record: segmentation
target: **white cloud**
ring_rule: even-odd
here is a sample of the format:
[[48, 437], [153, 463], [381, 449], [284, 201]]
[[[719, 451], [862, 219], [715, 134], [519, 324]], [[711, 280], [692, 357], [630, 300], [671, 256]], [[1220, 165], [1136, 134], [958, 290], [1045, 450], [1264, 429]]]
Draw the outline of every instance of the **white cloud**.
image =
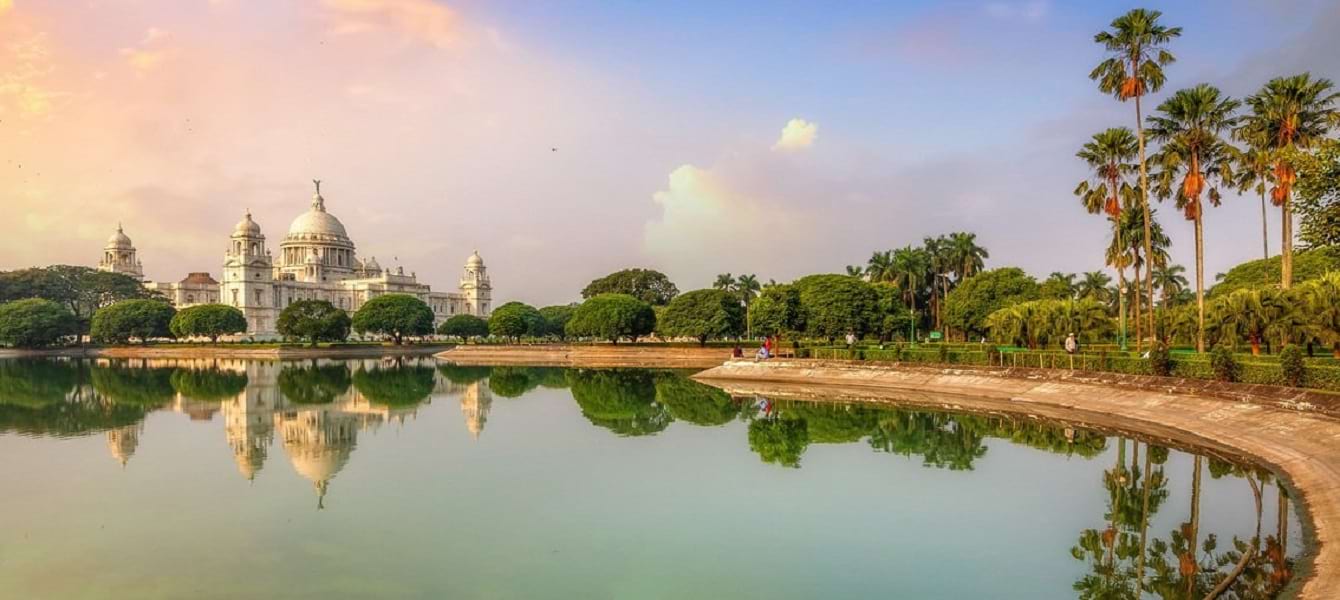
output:
[[818, 125], [800, 118], [793, 118], [787, 122], [779, 138], [772, 147], [773, 150], [790, 151], [804, 149], [812, 145], [817, 137]]

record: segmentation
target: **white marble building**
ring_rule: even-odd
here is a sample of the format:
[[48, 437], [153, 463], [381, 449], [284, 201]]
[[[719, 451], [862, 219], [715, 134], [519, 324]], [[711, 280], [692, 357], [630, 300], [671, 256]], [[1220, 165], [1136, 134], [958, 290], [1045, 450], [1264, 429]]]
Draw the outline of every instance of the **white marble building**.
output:
[[[275, 336], [275, 322], [282, 309], [297, 300], [323, 300], [352, 313], [376, 295], [402, 293], [418, 297], [431, 307], [437, 324], [459, 313], [487, 317], [491, 310], [491, 285], [483, 260], [476, 251], [467, 260], [456, 292], [437, 292], [400, 267], [393, 270], [382, 268], [374, 258], [360, 259], [341, 221], [327, 211], [318, 185], [309, 210], [295, 218], [279, 245], [279, 257], [273, 256], [260, 227], [248, 212], [232, 231], [224, 258], [221, 280], [216, 281], [208, 272], [191, 273], [183, 280], [172, 282], [146, 282], [146, 287], [160, 292], [177, 307], [216, 302], [241, 308], [249, 324], [248, 335]], [[107, 243], [98, 269], [123, 273], [142, 279], [144, 273], [133, 244], [120, 225]]]

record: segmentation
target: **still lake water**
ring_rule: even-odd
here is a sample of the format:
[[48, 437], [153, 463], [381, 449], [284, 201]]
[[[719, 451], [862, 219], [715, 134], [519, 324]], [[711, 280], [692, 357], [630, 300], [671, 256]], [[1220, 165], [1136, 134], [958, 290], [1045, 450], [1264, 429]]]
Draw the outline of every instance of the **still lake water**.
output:
[[1261, 470], [1118, 437], [1029, 420], [836, 403], [790, 403], [730, 396], [670, 371], [452, 367], [428, 361], [0, 361], [0, 598], [14, 598], [1135, 598], [1202, 598], [1250, 550], [1251, 559], [1225, 598], [1268, 598], [1289, 578], [1304, 540], [1295, 509]]

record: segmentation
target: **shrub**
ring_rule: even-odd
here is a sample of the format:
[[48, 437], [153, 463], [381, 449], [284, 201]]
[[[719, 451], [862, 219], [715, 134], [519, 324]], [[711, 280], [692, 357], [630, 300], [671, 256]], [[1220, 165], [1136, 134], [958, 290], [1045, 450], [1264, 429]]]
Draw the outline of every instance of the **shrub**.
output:
[[1220, 381], [1233, 382], [1239, 379], [1241, 368], [1231, 351], [1228, 347], [1221, 345], [1217, 345], [1212, 350], [1210, 354], [1210, 362], [1215, 378]]
[[1173, 366], [1169, 350], [1165, 344], [1161, 342], [1156, 342], [1151, 349], [1149, 353], [1149, 369], [1152, 374], [1159, 376], [1167, 376], [1171, 374], [1173, 370]]
[[1306, 380], [1306, 371], [1301, 350], [1297, 345], [1289, 344], [1280, 352], [1279, 359], [1281, 372], [1286, 384], [1293, 387], [1304, 387]]
[[0, 306], [0, 343], [21, 347], [39, 347], [51, 345], [63, 338], [77, 332], [78, 323], [73, 313], [63, 306], [50, 300], [33, 298], [7, 303]]

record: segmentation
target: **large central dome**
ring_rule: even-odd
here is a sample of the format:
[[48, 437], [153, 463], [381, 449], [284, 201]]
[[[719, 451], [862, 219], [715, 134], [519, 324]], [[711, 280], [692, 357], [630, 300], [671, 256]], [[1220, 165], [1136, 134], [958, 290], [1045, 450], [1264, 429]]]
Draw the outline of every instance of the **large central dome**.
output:
[[316, 240], [336, 238], [340, 241], [348, 241], [346, 229], [338, 219], [325, 210], [324, 199], [318, 191], [315, 195], [310, 209], [293, 220], [286, 236], [287, 240]]

